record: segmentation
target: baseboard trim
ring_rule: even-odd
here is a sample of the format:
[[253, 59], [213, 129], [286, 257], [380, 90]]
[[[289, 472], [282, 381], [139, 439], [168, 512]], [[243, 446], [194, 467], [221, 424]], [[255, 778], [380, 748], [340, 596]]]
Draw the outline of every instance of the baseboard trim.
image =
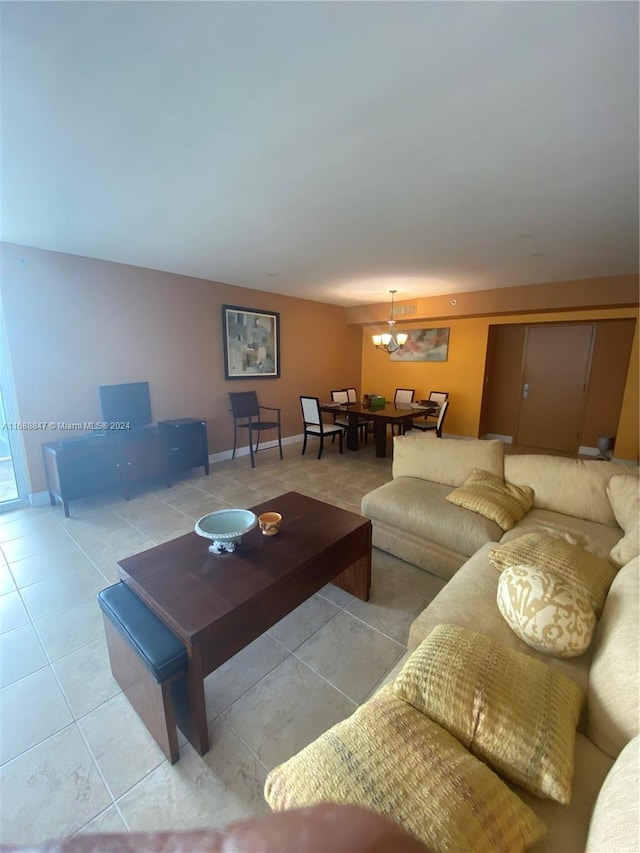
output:
[[[233, 450], [226, 450], [221, 452], [210, 454], [209, 459], [210, 463], [214, 464], [219, 462], [228, 461], [233, 458]], [[304, 437], [302, 434], [291, 436], [282, 439], [283, 446], [302, 442]], [[249, 446], [247, 445], [236, 449], [235, 457], [250, 456]], [[260, 452], [264, 449], [277, 448], [278, 444], [277, 440], [266, 442], [260, 444]]]
[[513, 436], [487, 433], [480, 437], [485, 440], [499, 440], [506, 444], [513, 444]]
[[36, 507], [50, 505], [50, 500], [48, 491], [42, 491], [35, 493], [30, 493], [28, 497], [28, 502], [31, 506]]

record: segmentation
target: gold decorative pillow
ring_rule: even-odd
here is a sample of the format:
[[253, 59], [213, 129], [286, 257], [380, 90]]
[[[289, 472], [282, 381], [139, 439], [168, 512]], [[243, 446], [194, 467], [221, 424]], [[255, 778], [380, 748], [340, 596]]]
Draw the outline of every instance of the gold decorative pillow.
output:
[[614, 567], [606, 560], [578, 546], [559, 538], [537, 533], [528, 533], [490, 550], [488, 556], [493, 565], [501, 571], [511, 566], [520, 565], [536, 566], [561, 576], [588, 597], [598, 618], [601, 613], [608, 590], [616, 574]]
[[545, 827], [534, 813], [484, 764], [476, 759], [451, 735], [435, 723], [395, 696], [392, 685], [388, 685], [347, 719], [336, 725], [296, 755], [270, 772], [265, 783], [265, 798], [274, 811], [327, 802], [348, 803], [367, 807], [396, 821], [434, 851], [523, 851], [544, 835]]
[[393, 684], [396, 694], [446, 729], [471, 751], [503, 776], [535, 794], [566, 804], [571, 801], [576, 729], [583, 698], [582, 691], [576, 682], [533, 657], [503, 646], [486, 636], [455, 625], [437, 625], [408, 660]]
[[463, 485], [446, 496], [447, 501], [482, 515], [494, 521], [505, 531], [509, 530], [526, 514], [533, 504], [534, 491], [530, 487], [507, 484], [498, 476], [482, 469], [474, 469]]
[[514, 566], [506, 568], [500, 575], [497, 594], [497, 605], [504, 619], [514, 632], [528, 645], [540, 652], [562, 658], [574, 657], [584, 653], [590, 645], [596, 623], [596, 617], [589, 598], [560, 576], [534, 566]]
[[617, 521], [625, 534], [611, 550], [609, 556], [610, 560], [619, 568], [625, 565], [640, 554], [640, 489], [638, 477], [629, 475], [614, 475], [609, 481], [606, 488], [606, 493]]

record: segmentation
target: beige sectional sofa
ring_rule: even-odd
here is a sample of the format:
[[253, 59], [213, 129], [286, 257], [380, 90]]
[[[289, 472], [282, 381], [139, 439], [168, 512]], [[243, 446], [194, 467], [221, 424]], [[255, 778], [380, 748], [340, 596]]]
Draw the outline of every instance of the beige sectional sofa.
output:
[[[409, 433], [394, 440], [393, 480], [363, 497], [362, 513], [372, 519], [374, 545], [450, 581], [411, 626], [407, 653], [388, 676], [382, 689], [368, 701], [380, 700], [412, 654], [438, 625], [453, 624], [487, 636], [501, 645], [533, 657], [579, 683], [585, 697], [576, 735], [572, 801], [566, 806], [506, 782], [546, 825], [546, 836], [531, 849], [561, 853], [582, 851], [623, 853], [640, 849], [640, 677], [640, 560], [637, 541], [637, 488], [631, 480], [631, 514], [614, 510], [606, 492], [611, 477], [621, 474], [637, 478], [638, 468], [606, 462], [539, 455], [505, 455], [502, 442], [442, 440]], [[615, 574], [588, 650], [576, 657], [559, 657], [537, 651], [517, 636], [501, 614], [496, 603], [500, 573], [488, 557], [493, 548], [535, 530], [576, 545], [615, 564]], [[493, 520], [444, 500], [453, 489], [462, 485], [475, 468], [503, 477], [505, 483], [533, 488], [533, 506], [506, 534]], [[303, 804], [296, 797], [296, 773], [300, 768], [295, 759], [273, 772], [267, 790], [280, 789], [280, 803]], [[616, 514], [622, 520], [630, 536], [619, 526]]]
[[447, 580], [486, 542], [500, 542], [506, 534], [494, 521], [449, 503], [445, 498], [455, 488], [463, 485], [473, 469], [483, 469], [504, 478], [505, 483], [531, 486], [534, 491], [534, 506], [506, 537], [513, 538], [527, 529], [545, 527], [571, 531], [575, 536], [575, 542], [604, 557], [622, 535], [606, 494], [606, 486], [613, 474], [637, 474], [637, 467], [593, 460], [581, 460], [541, 454], [505, 455], [503, 442], [493, 440], [439, 440], [413, 433], [394, 439], [393, 480], [363, 496], [362, 513], [373, 521], [373, 545]]

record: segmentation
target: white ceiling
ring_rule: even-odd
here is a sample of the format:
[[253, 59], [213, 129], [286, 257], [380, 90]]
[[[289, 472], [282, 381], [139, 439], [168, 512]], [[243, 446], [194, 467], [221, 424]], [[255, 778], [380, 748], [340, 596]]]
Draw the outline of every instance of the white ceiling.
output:
[[631, 2], [442, 2], [2, 2], [2, 240], [153, 268], [342, 305], [387, 301], [391, 286], [403, 298], [632, 272], [638, 269], [638, 3]]

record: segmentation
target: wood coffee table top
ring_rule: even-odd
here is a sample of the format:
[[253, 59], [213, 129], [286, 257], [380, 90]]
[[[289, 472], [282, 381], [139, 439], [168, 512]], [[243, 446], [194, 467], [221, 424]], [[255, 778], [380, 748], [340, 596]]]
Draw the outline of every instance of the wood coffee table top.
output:
[[279, 535], [269, 537], [262, 535], [258, 526], [244, 536], [236, 552], [213, 555], [208, 550], [210, 541], [192, 532], [120, 561], [121, 575], [136, 593], [185, 641], [192, 641], [215, 622], [253, 600], [269, 587], [296, 584], [307, 569], [322, 556], [330, 563], [332, 550], [352, 534], [371, 528], [369, 519], [295, 492], [289, 492], [250, 508], [257, 515], [269, 511], [279, 512], [283, 517]]

